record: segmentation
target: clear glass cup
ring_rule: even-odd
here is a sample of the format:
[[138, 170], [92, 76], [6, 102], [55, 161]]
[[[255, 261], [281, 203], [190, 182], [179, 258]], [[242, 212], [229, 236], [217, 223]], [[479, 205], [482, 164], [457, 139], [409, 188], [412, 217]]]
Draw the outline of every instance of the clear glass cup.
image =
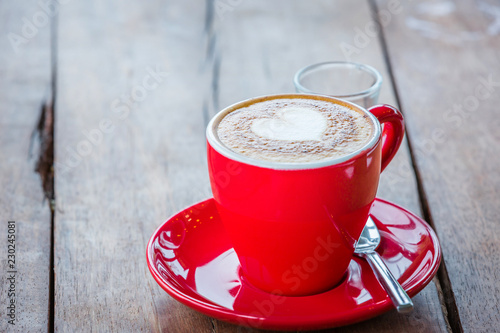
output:
[[304, 93], [326, 95], [342, 99], [366, 108], [370, 107], [376, 104], [378, 99], [382, 82], [382, 77], [378, 71], [370, 66], [358, 63], [338, 61], [340, 62], [327, 62], [314, 64], [303, 68], [296, 73], [294, 79], [295, 88], [298, 93]]

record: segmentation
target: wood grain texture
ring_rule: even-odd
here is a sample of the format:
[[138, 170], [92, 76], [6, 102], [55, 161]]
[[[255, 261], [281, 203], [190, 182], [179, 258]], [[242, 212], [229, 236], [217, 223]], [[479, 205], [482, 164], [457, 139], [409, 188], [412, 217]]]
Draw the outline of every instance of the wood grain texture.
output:
[[60, 7], [58, 62], [58, 94], [56, 110], [56, 188], [55, 243], [56, 299], [55, 330], [63, 332], [80, 331], [114, 332], [212, 332], [211, 319], [188, 308], [169, 297], [154, 281], [147, 267], [145, 251], [150, 235], [165, 219], [182, 208], [209, 196], [202, 111], [202, 95], [207, 83], [204, 66], [207, 44], [204, 32], [205, 6], [196, 1], [151, 1], [146, 3], [134, 1], [72, 1]]
[[[292, 80], [296, 71], [309, 64], [333, 60], [347, 60], [360, 62], [372, 65], [380, 71], [384, 78], [384, 83], [379, 102], [396, 105], [391, 82], [383, 55], [382, 46], [377, 36], [370, 38], [366, 45], [357, 52], [347, 57], [340, 46], [344, 43], [354, 44], [358, 30], [375, 22], [369, 4], [349, 1], [311, 1], [307, 2], [293, 1], [253, 1], [240, 4], [224, 11], [215, 9], [211, 32], [214, 45], [212, 49], [213, 86], [212, 93], [207, 100], [208, 118], [221, 108], [243, 99], [273, 93], [294, 92]], [[400, 315], [393, 311], [367, 322], [335, 330], [342, 332], [381, 332], [385, 331], [406, 332], [447, 332], [447, 327], [442, 312], [436, 286], [433, 282], [413, 299], [416, 310], [409, 316]], [[395, 159], [383, 174], [378, 195], [421, 215], [415, 178], [409, 158], [408, 149], [405, 142]], [[236, 332], [235, 326], [217, 322], [217, 332]]]
[[[498, 220], [500, 209], [499, 189], [500, 185], [498, 150], [500, 139], [499, 133], [498, 106], [500, 102], [500, 72], [499, 59], [500, 39], [498, 26], [500, 9], [498, 3], [487, 1], [478, 2], [464, 1], [435, 3], [427, 2], [402, 2], [400, 14], [394, 16], [384, 30], [387, 40], [388, 48], [403, 109], [406, 114], [410, 137], [430, 214], [440, 238], [449, 279], [448, 288], [452, 288], [455, 301], [448, 295], [447, 302], [454, 331], [475, 332], [497, 332], [500, 319], [500, 286], [498, 279], [500, 272], [500, 227]], [[379, 7], [383, 8], [389, 4], [385, 1], [378, 1]]]
[[[49, 285], [51, 214], [49, 203], [45, 197], [40, 176], [36, 171], [41, 142], [39, 137], [38, 126], [43, 107], [50, 95], [51, 66], [50, 59], [50, 26], [41, 24], [35, 27], [32, 18], [40, 10], [35, 0], [22, 2], [1, 2], [0, 39], [0, 186], [0, 266], [1, 277], [0, 290], [0, 332], [44, 332], [48, 330], [49, 314]], [[7, 224], [9, 220], [15, 221], [15, 268], [8, 267], [8, 245], [14, 245], [7, 242]], [[8, 324], [7, 307], [15, 299], [15, 325]], [[8, 271], [17, 271], [13, 289], [7, 278], [12, 275]], [[29, 30], [30, 23], [35, 29]]]

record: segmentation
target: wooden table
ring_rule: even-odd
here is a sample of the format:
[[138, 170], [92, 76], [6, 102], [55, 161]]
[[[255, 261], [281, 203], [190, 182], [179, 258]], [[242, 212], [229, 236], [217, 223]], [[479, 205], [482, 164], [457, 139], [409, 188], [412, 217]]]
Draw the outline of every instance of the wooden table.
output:
[[[209, 118], [226, 105], [258, 95], [293, 91], [292, 78], [296, 70], [308, 64], [330, 60], [351, 60], [369, 64], [380, 70], [384, 79], [380, 102], [399, 105], [406, 118], [407, 138], [395, 160], [382, 176], [379, 195], [414, 212], [429, 222], [440, 237], [444, 259], [437, 276], [414, 300], [416, 310], [408, 316], [392, 311], [371, 320], [336, 330], [342, 332], [498, 332], [500, 324], [500, 157], [500, 116], [500, 5], [492, 1], [306, 1], [247, 1], [243, 0], [187, 1], [98, 1], [66, 0], [58, 2], [27, 0], [0, 2], [0, 176], [1, 196], [0, 258], [2, 281], [0, 288], [0, 331], [12, 332], [239, 332], [237, 327], [197, 313], [168, 296], [152, 279], [146, 264], [145, 250], [149, 237], [161, 222], [182, 208], [211, 196], [206, 165], [204, 130]], [[10, 324], [6, 310], [10, 303], [8, 271], [15, 271], [15, 325]], [[15, 233], [15, 266], [8, 267], [8, 234]]]

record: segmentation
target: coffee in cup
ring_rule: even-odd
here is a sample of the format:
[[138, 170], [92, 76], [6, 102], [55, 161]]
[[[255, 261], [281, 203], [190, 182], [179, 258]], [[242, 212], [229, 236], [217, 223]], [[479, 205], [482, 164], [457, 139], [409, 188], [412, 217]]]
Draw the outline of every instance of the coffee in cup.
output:
[[372, 119], [366, 114], [355, 109], [322, 100], [304, 98], [300, 99], [291, 98], [289, 99], [272, 99], [250, 104], [228, 114], [221, 120], [217, 127], [217, 135], [222, 144], [236, 153], [255, 159], [281, 163], [286, 162], [297, 163], [310, 162], [333, 159], [347, 155], [362, 148], [373, 135], [375, 126]]

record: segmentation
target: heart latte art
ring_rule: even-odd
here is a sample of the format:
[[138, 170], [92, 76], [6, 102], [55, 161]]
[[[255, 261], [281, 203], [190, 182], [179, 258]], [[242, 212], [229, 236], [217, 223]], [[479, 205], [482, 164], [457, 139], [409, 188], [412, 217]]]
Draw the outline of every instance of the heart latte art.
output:
[[371, 119], [361, 111], [339, 104], [319, 99], [295, 98], [287, 99], [272, 99], [248, 105], [228, 114], [222, 119], [217, 128], [217, 134], [221, 142], [231, 150], [237, 153], [256, 159], [277, 162], [300, 163], [318, 161], [344, 156], [360, 149], [367, 143], [373, 134], [374, 128]]
[[277, 111], [278, 118], [264, 118], [256, 119], [252, 122], [251, 129], [255, 134], [261, 137], [273, 140], [291, 141], [303, 141], [312, 140], [321, 141], [322, 136], [327, 126], [327, 120], [320, 112], [306, 108], [290, 107]]

